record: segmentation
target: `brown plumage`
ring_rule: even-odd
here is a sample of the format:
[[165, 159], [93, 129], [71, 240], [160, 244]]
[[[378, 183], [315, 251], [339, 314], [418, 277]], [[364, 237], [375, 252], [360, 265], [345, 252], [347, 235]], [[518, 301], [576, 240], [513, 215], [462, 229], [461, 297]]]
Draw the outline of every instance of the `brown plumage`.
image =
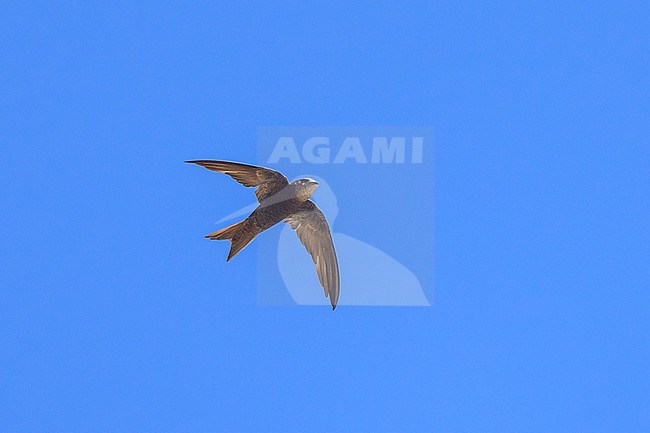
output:
[[312, 179], [300, 179], [290, 183], [284, 175], [272, 169], [227, 161], [201, 160], [185, 161], [228, 175], [246, 187], [257, 187], [255, 192], [259, 205], [245, 220], [204, 236], [213, 240], [229, 240], [232, 244], [226, 261], [231, 259], [259, 234], [283, 220], [295, 230], [299, 239], [311, 256], [315, 266], [319, 281], [325, 292], [325, 296], [330, 298], [331, 305], [334, 310], [339, 300], [340, 282], [338, 263], [328, 223], [319, 208], [309, 198], [318, 186], [317, 182]]

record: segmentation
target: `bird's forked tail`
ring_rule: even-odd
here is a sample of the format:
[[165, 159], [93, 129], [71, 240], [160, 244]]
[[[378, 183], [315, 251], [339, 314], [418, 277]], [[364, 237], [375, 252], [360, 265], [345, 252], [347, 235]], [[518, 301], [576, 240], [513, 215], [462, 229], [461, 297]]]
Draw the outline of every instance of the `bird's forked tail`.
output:
[[252, 241], [256, 234], [249, 230], [244, 230], [244, 224], [246, 220], [242, 221], [219, 230], [215, 232], [205, 235], [206, 238], [213, 240], [230, 240], [231, 246], [227, 260], [228, 261], [231, 259], [249, 243]]

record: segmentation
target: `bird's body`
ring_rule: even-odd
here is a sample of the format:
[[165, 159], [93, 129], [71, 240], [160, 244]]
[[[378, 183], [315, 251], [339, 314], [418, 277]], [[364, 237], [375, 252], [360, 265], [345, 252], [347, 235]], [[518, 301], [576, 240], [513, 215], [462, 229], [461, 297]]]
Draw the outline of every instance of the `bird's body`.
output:
[[313, 259], [319, 280], [325, 291], [325, 296], [329, 297], [333, 308], [337, 305], [340, 287], [338, 264], [330, 231], [324, 216], [315, 204], [309, 199], [318, 186], [317, 182], [312, 179], [300, 179], [290, 183], [281, 173], [267, 168], [225, 161], [199, 160], [186, 162], [200, 165], [210, 170], [221, 172], [232, 177], [244, 186], [257, 186], [255, 193], [260, 204], [245, 220], [204, 236], [214, 240], [230, 240], [231, 246], [227, 261], [229, 261], [259, 234], [282, 221], [287, 222], [297, 233], [299, 238]]
[[[281, 222], [304, 207], [305, 203], [294, 198], [286, 200], [269, 203], [260, 203], [256, 209], [244, 220], [234, 225], [209, 234], [204, 237], [215, 240], [228, 239], [232, 239], [232, 245], [227, 260], [228, 262], [251, 241], [259, 234], [268, 229]], [[227, 230], [236, 226], [238, 231], [233, 234], [232, 238], [222, 237]]]
[[291, 215], [305, 208], [305, 203], [309, 200], [305, 201], [295, 198], [290, 198], [280, 201], [274, 201], [275, 196], [270, 198], [262, 202], [247, 219], [251, 221], [252, 227], [260, 228], [260, 232], [265, 230], [271, 227], [287, 218]]

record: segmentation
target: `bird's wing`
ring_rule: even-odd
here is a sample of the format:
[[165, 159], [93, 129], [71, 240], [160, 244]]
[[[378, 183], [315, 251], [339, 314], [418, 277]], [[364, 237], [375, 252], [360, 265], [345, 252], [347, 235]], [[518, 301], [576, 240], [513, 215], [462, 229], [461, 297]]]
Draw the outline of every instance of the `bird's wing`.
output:
[[320, 283], [324, 290], [325, 296], [330, 298], [331, 306], [335, 308], [339, 299], [340, 281], [338, 263], [329, 226], [322, 212], [312, 201], [307, 200], [300, 211], [293, 214], [284, 220], [296, 231], [299, 239], [311, 256], [315, 266]]
[[244, 186], [249, 187], [257, 186], [255, 194], [259, 202], [281, 190], [288, 185], [287, 177], [276, 171], [268, 168], [249, 165], [235, 162], [211, 160], [193, 160], [185, 162], [199, 165], [209, 170], [220, 172], [228, 175]]

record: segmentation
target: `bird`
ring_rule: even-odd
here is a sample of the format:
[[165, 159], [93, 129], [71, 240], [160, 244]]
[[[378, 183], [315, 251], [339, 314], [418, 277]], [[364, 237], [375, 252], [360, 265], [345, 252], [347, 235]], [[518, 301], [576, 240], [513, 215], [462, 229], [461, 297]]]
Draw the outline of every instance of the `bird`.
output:
[[205, 235], [209, 240], [229, 240], [231, 244], [226, 261], [230, 261], [234, 257], [258, 235], [282, 221], [286, 223], [293, 229], [311, 257], [320, 283], [334, 310], [338, 303], [340, 291], [340, 278], [338, 261], [329, 225], [323, 213], [310, 198], [318, 186], [318, 182], [310, 178], [301, 178], [291, 182], [281, 173], [269, 168], [236, 162], [219, 160], [189, 160], [185, 163], [196, 164], [209, 170], [226, 174], [245, 187], [257, 187], [254, 192], [259, 204], [248, 217], [237, 223]]

